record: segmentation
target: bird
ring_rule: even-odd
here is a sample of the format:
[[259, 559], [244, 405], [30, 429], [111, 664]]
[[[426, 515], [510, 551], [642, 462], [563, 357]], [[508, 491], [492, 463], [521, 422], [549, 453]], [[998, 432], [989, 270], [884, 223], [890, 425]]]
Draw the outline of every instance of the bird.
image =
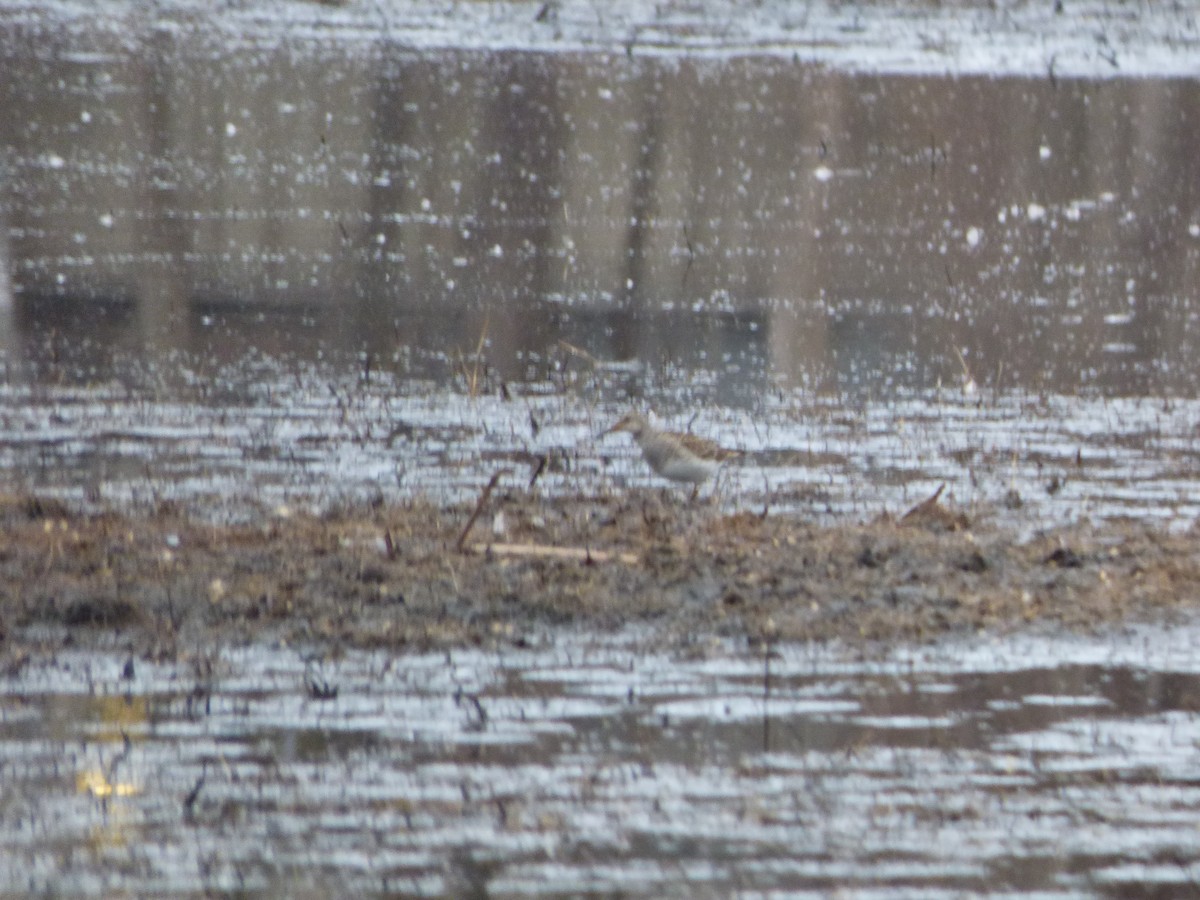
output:
[[658, 429], [639, 413], [631, 411], [600, 436], [618, 432], [629, 432], [639, 446], [645, 460], [658, 475], [669, 480], [694, 485], [696, 490], [715, 473], [722, 462], [740, 455], [713, 442], [694, 435]]

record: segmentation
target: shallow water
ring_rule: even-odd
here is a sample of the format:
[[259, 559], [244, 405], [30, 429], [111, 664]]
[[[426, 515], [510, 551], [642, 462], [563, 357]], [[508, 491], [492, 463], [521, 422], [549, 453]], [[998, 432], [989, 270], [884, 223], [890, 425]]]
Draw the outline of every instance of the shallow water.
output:
[[[79, 507], [149, 509], [171, 500], [200, 516], [250, 518], [282, 506], [471, 497], [500, 469], [509, 491], [601, 492], [652, 479], [625, 441], [596, 435], [632, 404], [746, 452], [714, 487], [718, 504], [846, 521], [904, 509], [945, 483], [949, 500], [1025, 531], [1087, 517], [1144, 519], [1181, 529], [1196, 519], [1198, 178], [1194, 21], [1077, 2], [1045, 29], [1014, 26], [998, 44], [976, 29], [984, 12], [940, 4], [880, 25], [883, 5], [842, 4], [828, 17], [764, 26], [774, 6], [698, 26], [708, 4], [656, 4], [644, 30], [624, 3], [605, 18], [571, 4], [527, 40], [497, 4], [458, 4], [470, 26], [410, 20], [385, 5], [247, 4], [223, 17], [179, 1], [98, 18], [72, 4], [0, 5], [0, 490], [60, 496]], [[325, 661], [264, 644], [205, 651], [177, 664], [63, 649], [0, 675], [0, 892], [11, 894], [262, 892], [545, 895], [1143, 896], [1191, 891], [1199, 874], [1194, 764], [1200, 630], [1187, 623], [1080, 639], [1000, 639], [866, 657], [844, 648], [779, 646], [770, 662], [738, 645], [701, 644], [691, 658], [667, 657], [637, 634], [621, 640], [556, 632], [533, 648], [394, 657], [353, 652]], [[1075, 36], [1061, 45], [1028, 40], [1066, 22]], [[1128, 43], [1144, 18], [1154, 53]]]
[[226, 649], [187, 664], [157, 665], [115, 653], [62, 653], [26, 665], [0, 681], [0, 744], [5, 788], [0, 813], [0, 882], [11, 892], [116, 894], [245, 890], [281, 893], [339, 890], [461, 896], [703, 896], [785, 891], [792, 896], [1098, 896], [1136, 896], [1191, 890], [1199, 877], [1195, 767], [1200, 688], [1200, 646], [1193, 629], [1143, 630], [1078, 640], [990, 639], [869, 657], [839, 648], [777, 647], [770, 661], [730, 645], [709, 645], [690, 658], [668, 658], [638, 642], [559, 634], [539, 648], [385, 656], [360, 652], [317, 662], [294, 650], [259, 646]]
[[555, 463], [538, 488], [604, 490], [649, 477], [625, 440], [595, 436], [631, 404], [747, 452], [716, 493], [724, 504], [858, 518], [904, 508], [945, 483], [958, 504], [996, 506], [1019, 523], [1130, 516], [1186, 527], [1195, 517], [1197, 319], [1192, 308], [1200, 241], [1195, 205], [1198, 88], [1192, 79], [1110, 79], [852, 74], [774, 54], [759, 57], [418, 49], [384, 35], [373, 41], [334, 16], [327, 42], [262, 27], [243, 42], [170, 4], [149, 21], [121, 32], [76, 16], [51, 38], [14, 9], [0, 18], [0, 117], [4, 118], [0, 314], [0, 478], [8, 489], [58, 494], [79, 505], [147, 505], [171, 498], [222, 516], [286, 504], [329, 505], [347, 498], [470, 497], [500, 468], [521, 488], [546, 456]]

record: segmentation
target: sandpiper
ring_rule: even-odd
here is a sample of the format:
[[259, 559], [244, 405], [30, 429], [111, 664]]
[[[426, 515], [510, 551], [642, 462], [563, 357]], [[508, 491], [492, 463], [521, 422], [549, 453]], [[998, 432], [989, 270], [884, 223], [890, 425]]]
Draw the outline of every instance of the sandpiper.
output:
[[739, 455], [710, 441], [691, 434], [672, 432], [658, 429], [637, 412], [630, 412], [600, 436], [620, 431], [629, 432], [640, 448], [646, 461], [657, 474], [669, 480], [693, 484], [696, 488], [711, 477], [722, 462]]

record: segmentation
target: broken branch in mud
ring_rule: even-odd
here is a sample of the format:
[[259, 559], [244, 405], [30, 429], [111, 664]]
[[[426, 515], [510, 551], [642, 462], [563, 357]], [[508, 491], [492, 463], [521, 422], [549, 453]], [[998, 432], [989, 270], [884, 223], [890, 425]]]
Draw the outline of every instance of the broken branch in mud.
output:
[[899, 520], [901, 525], [917, 527], [934, 530], [957, 531], [968, 529], [971, 524], [970, 519], [964, 514], [948, 508], [941, 503], [940, 498], [946, 485], [942, 483], [933, 494], [907, 511]]
[[487, 503], [500, 478], [511, 470], [501, 469], [493, 474], [487, 485], [485, 486], [473, 511], [463, 530], [460, 534], [456, 543], [457, 552], [463, 552], [466, 540]]

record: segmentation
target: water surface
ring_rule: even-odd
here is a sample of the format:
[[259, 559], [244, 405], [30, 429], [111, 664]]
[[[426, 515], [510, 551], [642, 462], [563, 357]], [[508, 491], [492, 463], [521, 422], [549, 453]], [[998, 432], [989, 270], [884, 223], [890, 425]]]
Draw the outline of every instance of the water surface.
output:
[[474, 896], [686, 896], [783, 891], [798, 896], [1109, 896], [1187, 892], [1197, 879], [1195, 760], [1200, 661], [1193, 627], [1185, 633], [1142, 629], [1085, 640], [991, 639], [869, 657], [837, 648], [779, 647], [770, 658], [715, 644], [689, 660], [661, 655], [638, 642], [563, 635], [539, 648], [388, 656], [358, 653], [321, 661], [292, 650], [250, 645], [163, 666], [115, 653], [61, 653], [25, 665], [0, 682], [0, 739], [6, 788], [0, 810], [0, 882], [10, 892], [91, 894], [344, 890], [366, 894]]
[[571, 485], [596, 489], [646, 477], [624, 443], [593, 438], [630, 404], [747, 451], [728, 502], [857, 517], [908, 504], [945, 481], [960, 504], [1017, 506], [1054, 520], [1131, 515], [1186, 525], [1194, 516], [1196, 318], [1192, 309], [1200, 236], [1195, 217], [1197, 90], [1193, 80], [893, 76], [830, 71], [789, 58], [416, 50], [388, 40], [226, 45], [204, 28], [84, 34], [33, 44], [0, 18], [0, 113], [4, 118], [3, 258], [7, 261], [0, 348], [5, 373], [0, 468], [10, 488], [54, 492], [81, 503], [178, 498], [205, 508], [423, 492], [448, 499], [474, 492], [500, 466], [549, 454], [568, 460]]
[[[604, 21], [565, 2], [521, 32], [494, 4], [459, 5], [471, 26], [446, 26], [418, 5], [232, 9], [224, 19], [177, 1], [96, 17], [62, 4], [0, 5], [0, 489], [62, 497], [80, 508], [150, 510], [169, 500], [200, 516], [258, 519], [289, 506], [474, 497], [493, 474], [552, 503], [565, 492], [611, 492], [652, 479], [626, 442], [596, 435], [632, 405], [746, 452], [713, 489], [718, 511], [747, 508], [844, 521], [900, 510], [947, 484], [947, 501], [1025, 532], [1082, 518], [1147, 520], [1186, 529], [1197, 516], [1198, 84], [1179, 59], [1197, 44], [1194, 21], [1084, 3], [1025, 31], [950, 4], [912, 9], [882, 27], [880, 8], [853, 5], [766, 25], [771, 9], [714, 19], [710, 4], [615, 6]], [[762, 650], [719, 641], [671, 656], [647, 638], [548, 633], [534, 646], [388, 655], [266, 646], [197, 648], [169, 661], [61, 647], [67, 635], [8, 634], [11, 666], [0, 679], [0, 891], [15, 895], [254, 891], [475, 896], [756, 894], [1129, 896], [1187, 892], [1196, 880], [1196, 627], [1189, 622], [1080, 639], [1023, 637], [887, 652], [791, 645]], [[858, 34], [858, 65], [831, 65]], [[1138, 55], [1138, 27], [1159, 44]]]

